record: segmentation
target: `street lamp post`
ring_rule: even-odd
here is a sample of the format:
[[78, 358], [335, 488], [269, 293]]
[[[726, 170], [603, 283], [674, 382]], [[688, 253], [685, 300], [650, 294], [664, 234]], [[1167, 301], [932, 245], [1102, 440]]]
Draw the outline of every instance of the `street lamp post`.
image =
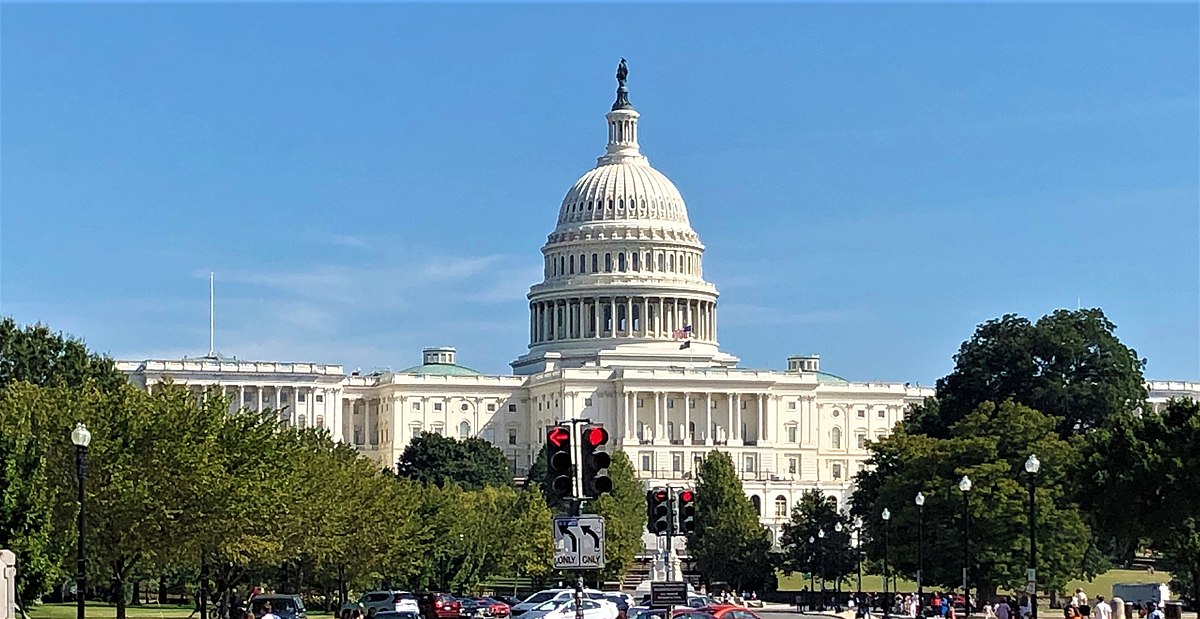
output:
[[881, 515], [884, 525], [884, 541], [883, 564], [883, 615], [884, 619], [888, 619], [890, 612], [890, 597], [888, 587], [889, 570], [888, 567], [888, 556], [890, 540], [890, 520], [891, 514], [889, 509], [883, 508]]
[[86, 452], [91, 439], [91, 434], [83, 423], [79, 422], [70, 434], [70, 439], [76, 447], [77, 483], [77, 496], [79, 507], [77, 525], [77, 570], [76, 574], [77, 598], [77, 619], [84, 619], [85, 611], [86, 569], [84, 540], [85, 528], [85, 494]]
[[825, 545], [824, 540], [826, 535], [823, 528], [818, 530], [818, 550], [820, 558], [820, 570], [821, 574], [820, 582], [821, 586], [820, 591], [820, 600], [819, 609], [824, 611], [825, 607], [826, 596], [825, 555]]
[[842, 576], [841, 567], [841, 534], [843, 530], [840, 520], [834, 526], [837, 553], [835, 556], [835, 610], [840, 613], [841, 605], [841, 580]]
[[862, 593], [862, 554], [861, 547], [862, 521], [860, 517], [856, 517], [854, 525], [855, 529], [855, 545], [856, 565], [857, 577], [856, 592], [858, 600], [856, 603], [861, 603]]
[[1028, 521], [1030, 538], [1028, 584], [1030, 599], [1031, 619], [1037, 619], [1038, 608], [1037, 603], [1037, 581], [1036, 577], [1037, 561], [1036, 532], [1035, 522], [1036, 518], [1035, 488], [1037, 474], [1040, 468], [1040, 462], [1035, 454], [1031, 454], [1023, 465], [1028, 476], [1028, 491], [1029, 495], [1028, 512]]
[[918, 492], [915, 498], [915, 503], [918, 508], [918, 567], [916, 575], [918, 602], [918, 607], [923, 610], [923, 593], [923, 506], [925, 503], [925, 497], [922, 492]]
[[964, 474], [959, 483], [959, 488], [962, 492], [963, 498], [963, 511], [964, 521], [963, 544], [964, 551], [963, 562], [963, 585], [965, 614], [969, 617], [971, 612], [970, 589], [970, 564], [971, 560], [969, 542], [969, 527], [970, 523], [969, 500], [969, 493], [972, 487], [972, 483], [969, 477]]
[[[815, 584], [815, 571], [814, 566], [810, 564], [809, 567], [810, 580], [809, 587], [809, 594], [810, 598], [808, 601], [809, 608], [815, 610], [816, 606], [811, 599], [813, 595], [816, 595]], [[816, 538], [810, 535], [808, 539], [810, 552], [811, 552], [816, 548], [815, 544]]]

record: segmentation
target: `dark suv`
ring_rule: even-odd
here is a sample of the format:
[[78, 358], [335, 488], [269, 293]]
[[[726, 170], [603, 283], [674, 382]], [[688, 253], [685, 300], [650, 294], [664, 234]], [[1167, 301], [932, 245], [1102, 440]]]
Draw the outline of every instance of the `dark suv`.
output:
[[418, 599], [422, 619], [459, 619], [462, 606], [458, 600], [449, 594], [443, 593], [427, 593], [419, 594]]
[[306, 611], [300, 596], [283, 594], [266, 594], [255, 596], [250, 602], [250, 608], [256, 617], [261, 617], [264, 613], [264, 607], [268, 602], [271, 606], [271, 612], [283, 619], [307, 619]]

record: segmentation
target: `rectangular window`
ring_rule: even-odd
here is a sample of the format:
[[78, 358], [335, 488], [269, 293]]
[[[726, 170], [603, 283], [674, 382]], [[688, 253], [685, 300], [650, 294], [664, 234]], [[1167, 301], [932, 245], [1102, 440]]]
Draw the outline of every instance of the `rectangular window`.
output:
[[860, 433], [856, 435], [857, 449], [865, 449], [866, 447], [865, 443], [866, 443], [866, 433]]
[[834, 480], [838, 480], [842, 478], [842, 465], [839, 463], [832, 463], [832, 477]]
[[692, 398], [689, 402], [689, 408], [694, 409], [696, 408], [696, 400]]
[[411, 407], [413, 411], [420, 411], [421, 409], [421, 402], [417, 401], [413, 401]]
[[787, 426], [787, 443], [797, 443], [797, 426]]
[[674, 400], [672, 399], [667, 399], [667, 408], [669, 409], [673, 409]]
[[797, 458], [788, 458], [788, 470], [789, 474], [796, 474], [798, 469], [798, 462]]
[[315, 397], [315, 402], [318, 403], [323, 403], [324, 399], [322, 394], [317, 394]]
[[789, 401], [787, 406], [788, 410], [796, 410], [796, 402], [792, 401]]
[[494, 412], [496, 409], [496, 404], [492, 403], [494, 404], [488, 404], [486, 409], [490, 412]]
[[540, 400], [538, 403], [538, 410], [541, 411], [543, 410], [543, 404]]
[[651, 454], [647, 453], [641, 453], [641, 470], [646, 471], [650, 471], [652, 468], [652, 459]]
[[588, 397], [590, 398], [585, 398], [585, 406], [589, 406], [588, 407], [592, 406], [592, 398]]
[[518, 435], [518, 431], [515, 429], [508, 429], [508, 445], [517, 445]]
[[441, 411], [442, 409], [442, 403], [434, 403], [434, 411]]
[[683, 470], [683, 454], [678, 452], [672, 452], [672, 471], [681, 473]]
[[508, 407], [508, 411], [511, 412], [516, 412], [517, 410], [517, 405], [515, 404], [509, 404]]
[[297, 399], [299, 403], [303, 403], [306, 402], [306, 393], [302, 392], [298, 392]]
[[881, 409], [877, 411], [877, 417], [880, 418], [885, 418], [886, 413], [885, 410]]
[[747, 401], [743, 399], [740, 403], [740, 408], [743, 410], [747, 409]]
[[756, 461], [754, 456], [750, 455], [746, 455], [744, 459], [744, 468], [746, 472], [751, 473], [755, 472], [756, 468]]
[[638, 408], [642, 408], [643, 406], [643, 400], [639, 399], [637, 401], [636, 407]]
[[857, 413], [857, 417], [860, 418], [865, 418], [866, 416], [866, 411], [864, 410], [858, 410]]

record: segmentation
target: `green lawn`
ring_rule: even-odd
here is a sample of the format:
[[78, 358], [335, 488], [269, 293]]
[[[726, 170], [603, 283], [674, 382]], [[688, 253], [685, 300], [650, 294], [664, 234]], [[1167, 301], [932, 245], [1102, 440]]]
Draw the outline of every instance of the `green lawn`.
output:
[[[1150, 573], [1144, 570], [1132, 570], [1114, 569], [1099, 576], [1092, 582], [1074, 580], [1067, 583], [1064, 593], [1074, 592], [1075, 588], [1081, 588], [1090, 596], [1103, 595], [1111, 598], [1113, 583], [1124, 583], [1152, 582], [1159, 583], [1168, 582], [1171, 577], [1169, 573], [1162, 572]], [[799, 591], [809, 585], [809, 580], [798, 573], [790, 576], [780, 574], [779, 579], [779, 591]], [[863, 575], [863, 589], [869, 591], [882, 591], [882, 578], [875, 575]], [[916, 586], [915, 582], [899, 578], [898, 585], [900, 591], [915, 591]], [[854, 591], [857, 585], [856, 576], [852, 576], [843, 581], [843, 591]], [[815, 581], [815, 587], [819, 588], [819, 581]], [[827, 583], [827, 588], [831, 588], [833, 583]]]
[[[126, 610], [128, 619], [186, 619], [191, 613], [193, 607], [189, 605], [166, 605], [148, 604], [150, 605], [128, 606]], [[30, 619], [76, 619], [76, 604], [68, 604], [39, 604], [27, 610]], [[85, 610], [85, 619], [115, 619], [116, 615], [115, 605], [89, 602]], [[328, 617], [330, 613], [309, 610], [308, 617]], [[210, 613], [210, 619], [216, 614]]]

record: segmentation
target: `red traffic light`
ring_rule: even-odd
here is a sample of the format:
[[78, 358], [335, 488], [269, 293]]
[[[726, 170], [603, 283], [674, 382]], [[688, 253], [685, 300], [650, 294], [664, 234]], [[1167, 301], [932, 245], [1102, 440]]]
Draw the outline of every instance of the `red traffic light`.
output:
[[596, 447], [606, 444], [609, 438], [609, 434], [606, 429], [600, 426], [593, 426], [585, 430], [584, 435], [584, 439], [587, 444]]
[[547, 436], [547, 440], [553, 447], [561, 447], [565, 445], [569, 442], [570, 434], [569, 430], [559, 426], [557, 426], [550, 429]]
[[692, 491], [688, 490], [683, 490], [680, 495], [680, 499], [685, 502], [689, 502], [694, 499], [694, 495]]

